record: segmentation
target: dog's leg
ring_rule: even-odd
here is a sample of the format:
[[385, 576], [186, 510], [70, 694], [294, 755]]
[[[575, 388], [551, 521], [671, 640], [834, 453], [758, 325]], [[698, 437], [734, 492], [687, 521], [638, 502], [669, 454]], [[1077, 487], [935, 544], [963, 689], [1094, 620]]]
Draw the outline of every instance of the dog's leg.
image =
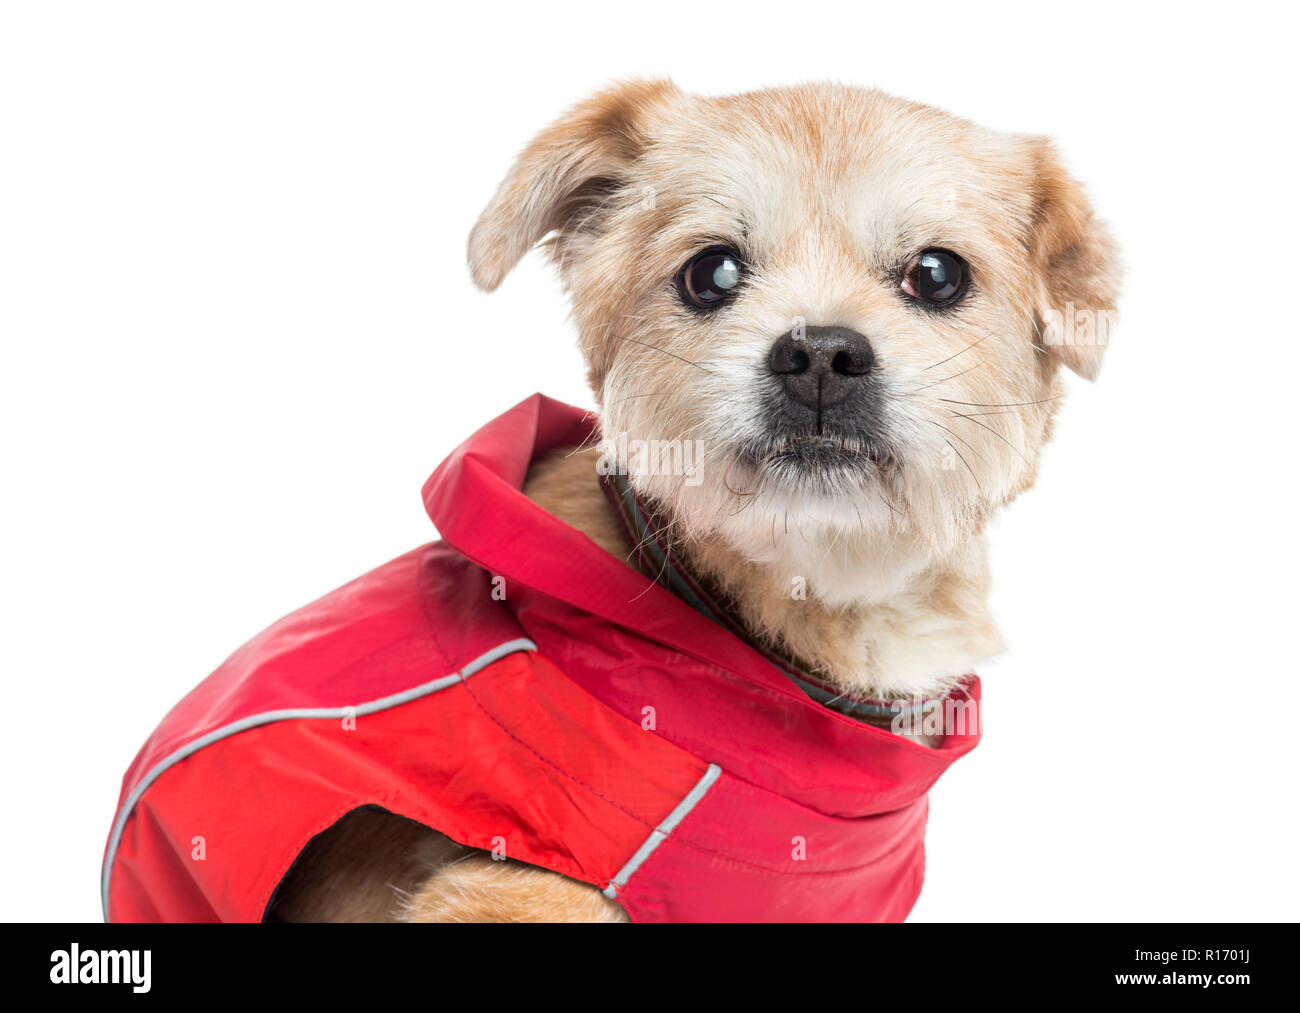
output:
[[485, 853], [478, 852], [456, 860], [438, 869], [431, 878], [413, 892], [403, 906], [401, 917], [410, 922], [627, 922], [626, 913], [594, 887], [542, 869], [516, 862], [495, 860]]
[[595, 888], [561, 875], [513, 861], [495, 861], [485, 852], [465, 848], [427, 827], [376, 808], [368, 807], [353, 811], [310, 843], [283, 883], [272, 906], [272, 920], [300, 922], [448, 921], [469, 922], [496, 921], [616, 922], [627, 920], [625, 913]]
[[466, 854], [467, 850], [429, 828], [372, 806], [353, 810], [309, 843], [277, 889], [269, 914], [272, 920], [294, 922], [381, 922], [398, 920], [402, 904], [437, 868]]

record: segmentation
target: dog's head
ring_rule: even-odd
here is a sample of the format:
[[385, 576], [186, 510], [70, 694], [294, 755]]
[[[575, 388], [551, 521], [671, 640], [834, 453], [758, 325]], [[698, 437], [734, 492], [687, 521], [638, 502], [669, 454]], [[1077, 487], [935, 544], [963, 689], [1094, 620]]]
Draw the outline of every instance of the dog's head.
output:
[[718, 98], [690, 96], [663, 81], [615, 87], [579, 105], [529, 144], [481, 217], [469, 240], [473, 279], [484, 289], [494, 289], [525, 252], [544, 239], [569, 291], [610, 455], [632, 446], [631, 479], [686, 535], [720, 535], [749, 557], [813, 575], [819, 595], [832, 603], [890, 593], [926, 562], [950, 552], [1031, 481], [1060, 395], [1059, 365], [1091, 379], [1097, 375], [1115, 308], [1117, 269], [1111, 241], [1045, 138], [992, 132], [938, 110], [855, 87], [811, 85]]

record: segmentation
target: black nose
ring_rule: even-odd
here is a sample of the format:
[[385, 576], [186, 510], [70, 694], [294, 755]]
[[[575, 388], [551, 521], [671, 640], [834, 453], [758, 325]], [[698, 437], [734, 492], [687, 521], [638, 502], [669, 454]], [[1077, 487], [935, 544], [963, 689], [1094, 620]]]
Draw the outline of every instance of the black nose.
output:
[[874, 352], [867, 338], [852, 329], [836, 326], [807, 326], [802, 333], [791, 331], [776, 341], [769, 354], [769, 369], [780, 377], [788, 395], [794, 401], [819, 412], [847, 398], [869, 373], [875, 364]]

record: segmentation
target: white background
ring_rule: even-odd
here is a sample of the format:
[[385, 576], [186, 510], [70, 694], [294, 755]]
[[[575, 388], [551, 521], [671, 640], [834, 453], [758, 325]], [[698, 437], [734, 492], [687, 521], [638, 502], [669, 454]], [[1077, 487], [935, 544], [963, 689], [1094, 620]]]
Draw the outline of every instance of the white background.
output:
[[723, 92], [824, 77], [883, 87], [1004, 129], [1053, 133], [1123, 244], [1129, 271], [1122, 321], [1099, 385], [1076, 384], [1038, 483], [995, 530], [995, 605], [1012, 651], [985, 669], [986, 739], [933, 792], [928, 881], [915, 919], [1293, 919], [1297, 913], [1295, 648], [1296, 206], [1294, 37], [1289, 5], [724, 3], [452, 4], [227, 3], [9, 3], [0, 9], [0, 511], [3, 820], [0, 919], [97, 919], [99, 862], [124, 769], [164, 711], [240, 643], [285, 612], [433, 536], [418, 495], [427, 472], [468, 433], [535, 390], [591, 405], [559, 286], [535, 254], [490, 298], [472, 289], [463, 261], [466, 233], [519, 147], [574, 100], [618, 77], [666, 73], [691, 90]]

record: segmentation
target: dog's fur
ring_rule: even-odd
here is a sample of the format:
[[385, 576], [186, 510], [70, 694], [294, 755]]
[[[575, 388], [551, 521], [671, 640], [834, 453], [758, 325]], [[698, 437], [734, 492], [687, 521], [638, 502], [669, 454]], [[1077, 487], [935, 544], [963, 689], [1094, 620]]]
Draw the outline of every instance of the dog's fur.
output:
[[[529, 144], [479, 219], [468, 242], [471, 273], [479, 287], [492, 291], [527, 251], [544, 242], [568, 291], [601, 416], [602, 446], [544, 458], [529, 474], [524, 493], [611, 553], [632, 559], [596, 477], [598, 458], [626, 440], [699, 440], [704, 453], [691, 480], [652, 466], [631, 470], [632, 486], [660, 509], [678, 556], [726, 593], [753, 639], [781, 650], [850, 695], [888, 697], [936, 693], [1001, 648], [986, 600], [989, 580], [982, 532], [988, 518], [1031, 484], [1063, 391], [1059, 365], [1095, 379], [1104, 345], [1045, 335], [1045, 324], [1075, 310], [1108, 317], [1114, 309], [1119, 269], [1112, 242], [1047, 139], [992, 132], [942, 112], [873, 91], [835, 85], [810, 85], [718, 98], [689, 96], [663, 80], [616, 86], [580, 104]], [[623, 911], [591, 887], [517, 862], [498, 862], [380, 810], [358, 810], [313, 843], [279, 892], [274, 913], [289, 920], [621, 920]], [[777, 450], [757, 459], [739, 452], [765, 430], [765, 364], [774, 340], [799, 323], [849, 327], [870, 338], [881, 399], [880, 446], [869, 458], [849, 439], [839, 448], [848, 465], [810, 471]], [[720, 243], [740, 252], [749, 273], [733, 302], [707, 316], [684, 306], [673, 279], [694, 253]], [[900, 273], [922, 248], [957, 250], [970, 266], [971, 291], [944, 313], [919, 308], [898, 291]]]

